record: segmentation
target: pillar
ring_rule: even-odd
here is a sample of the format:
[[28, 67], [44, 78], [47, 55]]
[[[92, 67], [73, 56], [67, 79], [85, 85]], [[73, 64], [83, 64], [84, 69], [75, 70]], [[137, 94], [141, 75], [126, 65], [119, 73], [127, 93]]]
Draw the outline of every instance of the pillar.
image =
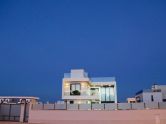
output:
[[20, 118], [19, 122], [24, 122], [24, 117], [25, 107], [25, 103], [20, 104], [21, 106], [20, 114]]

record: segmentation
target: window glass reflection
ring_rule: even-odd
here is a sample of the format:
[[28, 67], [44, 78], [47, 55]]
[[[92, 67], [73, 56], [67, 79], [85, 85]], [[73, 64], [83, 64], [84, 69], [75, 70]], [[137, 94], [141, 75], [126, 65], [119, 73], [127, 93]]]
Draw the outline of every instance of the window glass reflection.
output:
[[101, 100], [103, 103], [106, 102], [114, 102], [115, 101], [114, 92], [114, 87], [104, 86], [106, 87], [101, 87]]

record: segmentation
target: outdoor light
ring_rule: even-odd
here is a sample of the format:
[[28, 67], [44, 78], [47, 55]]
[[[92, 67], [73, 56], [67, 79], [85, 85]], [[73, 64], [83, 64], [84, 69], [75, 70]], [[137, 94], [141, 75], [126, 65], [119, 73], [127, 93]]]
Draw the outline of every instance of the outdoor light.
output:
[[81, 83], [81, 86], [84, 87], [87, 85], [85, 83]]
[[69, 85], [69, 83], [65, 83], [65, 87], [68, 87]]

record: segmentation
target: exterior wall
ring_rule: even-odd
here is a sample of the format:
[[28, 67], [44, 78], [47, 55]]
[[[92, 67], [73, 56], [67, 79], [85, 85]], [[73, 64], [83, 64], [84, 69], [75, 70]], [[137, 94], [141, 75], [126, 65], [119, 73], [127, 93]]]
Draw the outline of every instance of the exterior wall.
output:
[[163, 99], [165, 99], [166, 101], [166, 85], [162, 86], [161, 87], [161, 91], [163, 95]]
[[[137, 101], [138, 102], [143, 102], [147, 103], [152, 102], [162, 102], [163, 101], [162, 98], [162, 93], [160, 92], [144, 92], [142, 93], [141, 93], [135, 96]], [[153, 96], [153, 101], [151, 100], [151, 96]], [[138, 101], [137, 97], [138, 98], [140, 98], [140, 101]]]
[[[147, 92], [143, 93], [143, 102], [147, 103], [150, 102], [162, 102], [162, 93], [160, 92]], [[151, 100], [151, 96], [153, 96], [154, 101]]]
[[154, 102], [166, 102], [166, 85], [152, 85], [151, 89], [148, 89], [144, 91], [143, 89], [142, 92], [138, 93], [135, 97], [137, 98], [137, 97], [141, 98], [141, 101], [139, 102], [152, 102], [151, 97], [152, 95], [154, 99]]
[[29, 123], [36, 123], [55, 124], [85, 124], [85, 123], [89, 124], [93, 123], [98, 124], [112, 124], [110, 123], [117, 124], [164, 124], [166, 123], [166, 119], [165, 114], [166, 116], [166, 110], [130, 110], [108, 111], [101, 111], [103, 110], [97, 111], [85, 111], [87, 110], [79, 111], [60, 111], [40, 110], [34, 110], [30, 111], [29, 119]]
[[163, 97], [162, 98], [166, 100], [166, 85], [155, 85], [154, 88], [157, 89], [161, 89], [161, 90]]

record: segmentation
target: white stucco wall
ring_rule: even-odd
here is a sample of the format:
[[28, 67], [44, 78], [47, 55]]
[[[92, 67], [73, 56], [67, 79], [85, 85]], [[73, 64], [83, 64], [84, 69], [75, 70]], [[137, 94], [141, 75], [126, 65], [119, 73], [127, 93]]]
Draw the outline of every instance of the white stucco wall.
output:
[[153, 97], [154, 101], [153, 102], [158, 102], [162, 102], [162, 93], [160, 92], [147, 92], [143, 93], [143, 102], [148, 103], [148, 102], [152, 102], [151, 100], [151, 96], [153, 95]]
[[64, 111], [56, 110], [33, 110], [30, 112], [29, 119], [29, 123], [57, 124], [93, 124], [91, 123], [98, 124], [166, 124], [166, 110], [159, 110], [155, 109], [153, 110], [127, 110], [107, 111], [83, 111], [68, 111], [62, 110]]

